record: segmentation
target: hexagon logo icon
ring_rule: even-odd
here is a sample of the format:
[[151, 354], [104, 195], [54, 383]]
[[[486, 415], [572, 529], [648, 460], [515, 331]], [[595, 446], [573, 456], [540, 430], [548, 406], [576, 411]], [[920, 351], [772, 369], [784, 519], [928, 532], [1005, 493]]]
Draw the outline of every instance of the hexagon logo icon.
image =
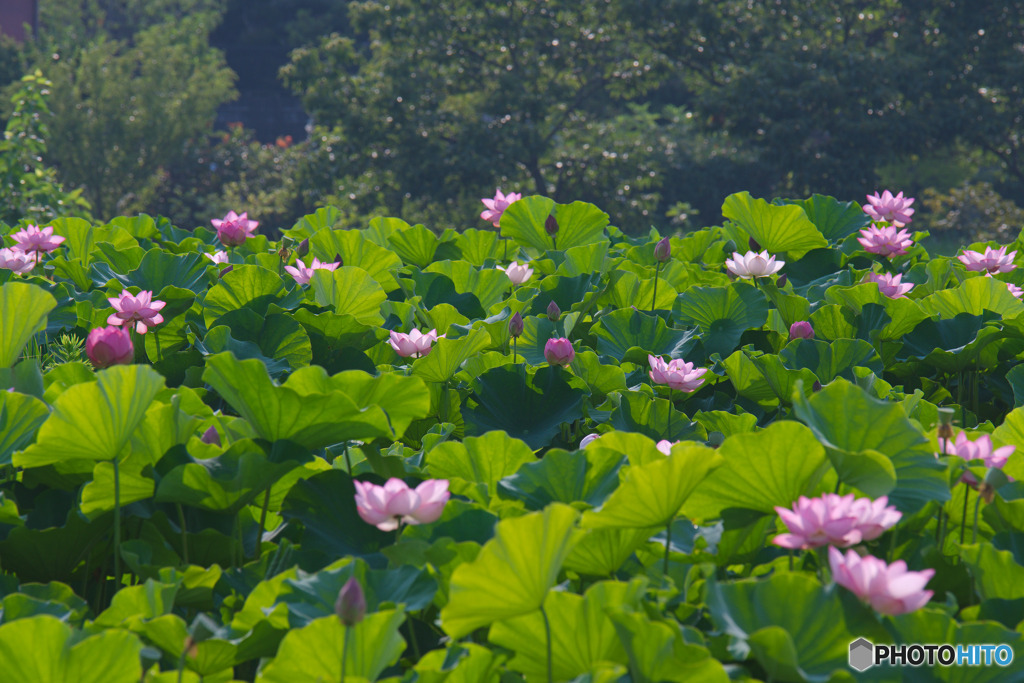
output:
[[871, 642], [862, 637], [850, 643], [849, 650], [849, 666], [861, 673], [873, 665], [873, 646]]

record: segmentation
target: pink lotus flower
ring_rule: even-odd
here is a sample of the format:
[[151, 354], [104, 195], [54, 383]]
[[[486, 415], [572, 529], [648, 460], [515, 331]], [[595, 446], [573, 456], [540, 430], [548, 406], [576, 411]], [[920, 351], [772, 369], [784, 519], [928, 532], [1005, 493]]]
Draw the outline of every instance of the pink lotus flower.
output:
[[55, 236], [53, 227], [40, 228], [34, 225], [29, 225], [24, 229], [14, 233], [10, 236], [17, 242], [17, 248], [26, 253], [36, 253], [38, 258], [39, 253], [48, 253], [56, 249], [66, 239], [61, 236]]
[[112, 297], [107, 299], [116, 312], [108, 317], [107, 321], [108, 325], [120, 326], [135, 321], [135, 331], [140, 334], [146, 334], [150, 327], [162, 323], [164, 319], [158, 312], [165, 306], [167, 302], [152, 299], [152, 291], [141, 291], [135, 297], [125, 289], [117, 299]]
[[891, 275], [887, 273], [880, 274], [870, 273], [865, 277], [865, 282], [872, 282], [877, 283], [880, 291], [884, 295], [893, 299], [901, 298], [913, 289], [913, 283], [901, 283], [902, 274]]
[[574, 360], [575, 354], [571, 341], [566, 338], [552, 338], [546, 342], [544, 350], [544, 355], [547, 362], [551, 365], [568, 365]]
[[776, 261], [774, 256], [770, 256], [767, 251], [757, 252], [749, 251], [742, 256], [737, 252], [733, 252], [733, 258], [725, 260], [726, 266], [731, 273], [743, 279], [766, 277], [776, 273], [786, 264], [782, 261]]
[[904, 198], [902, 191], [894, 197], [889, 190], [885, 190], [880, 197], [877, 192], [873, 195], [867, 195], [868, 204], [861, 207], [874, 221], [883, 221], [890, 222], [895, 227], [900, 228], [909, 223], [915, 210], [908, 207], [915, 202], [915, 198]]
[[430, 523], [436, 521], [440, 516], [450, 496], [447, 480], [426, 480], [413, 490], [402, 480], [392, 477], [381, 487], [368, 482], [354, 481], [356, 492], [355, 499], [358, 513], [363, 520], [383, 531], [394, 531], [402, 523], [414, 525]]
[[658, 450], [662, 453], [667, 456], [671, 455], [671, 450], [674, 445], [679, 442], [673, 442], [666, 440], [660, 440], [656, 446]]
[[790, 340], [797, 339], [813, 339], [815, 335], [813, 328], [809, 322], [803, 321], [799, 321], [792, 324], [789, 331], [789, 336]]
[[901, 230], [894, 226], [887, 226], [879, 227], [873, 226], [860, 231], [861, 236], [857, 241], [864, 247], [867, 252], [887, 257], [906, 254], [908, 249], [914, 244], [907, 230]]
[[340, 264], [336, 262], [332, 263], [325, 263], [320, 261], [314, 257], [312, 265], [307, 268], [301, 260], [296, 260], [296, 267], [288, 266], [283, 267], [294, 279], [299, 285], [308, 285], [315, 270], [335, 271]]
[[1021, 288], [1011, 283], [1005, 283], [1012, 296], [1013, 296], [1019, 300], [1024, 300], [1024, 289]]
[[871, 556], [860, 557], [854, 550], [848, 550], [845, 556], [832, 546], [829, 550], [830, 565], [836, 583], [848, 589], [881, 614], [896, 615], [912, 612], [927, 604], [933, 595], [932, 591], [922, 590], [935, 573], [932, 568], [917, 572], [908, 571], [904, 560], [899, 560], [888, 566], [882, 559]]
[[594, 433], [586, 436], [580, 441], [579, 449], [583, 449], [587, 447], [586, 446], [595, 441], [601, 436], [600, 433]]
[[215, 264], [229, 264], [228, 256], [227, 252], [223, 251], [216, 251], [214, 254], [206, 253], [203, 254], [206, 258], [210, 260]]
[[232, 210], [222, 219], [212, 219], [211, 223], [217, 230], [217, 235], [222, 244], [226, 246], [238, 246], [244, 244], [246, 239], [250, 237], [258, 226], [259, 222], [247, 219], [247, 211], [239, 215]]
[[0, 249], [0, 269], [4, 269], [11, 270], [18, 274], [26, 274], [31, 272], [36, 264], [34, 260], [27, 253], [22, 251], [18, 247]]
[[790, 533], [777, 535], [772, 542], [777, 546], [794, 549], [805, 549], [829, 545], [848, 547], [864, 541], [876, 539], [887, 529], [893, 526], [903, 515], [889, 504], [885, 495], [874, 502], [867, 498], [856, 499], [852, 493], [845, 496], [828, 493], [812, 500], [802, 495], [790, 510], [776, 505], [775, 509]]
[[389, 343], [399, 356], [420, 358], [429, 354], [434, 343], [440, 338], [444, 338], [444, 335], [438, 336], [435, 328], [424, 334], [417, 329], [413, 329], [407, 334], [391, 331]]
[[490, 221], [495, 228], [500, 227], [500, 219], [506, 209], [513, 203], [523, 196], [519, 193], [510, 193], [506, 196], [497, 188], [494, 199], [485, 198], [480, 201], [486, 206], [486, 210], [481, 213], [480, 217], [484, 220]]
[[519, 285], [528, 281], [534, 272], [532, 268], [528, 267], [525, 263], [521, 265], [515, 261], [506, 268], [500, 266], [496, 266], [497, 270], [502, 270], [509, 278], [513, 285]]
[[111, 326], [104, 328], [96, 328], [90, 331], [86, 343], [86, 354], [95, 368], [102, 369], [117, 364], [132, 364], [134, 357], [134, 350], [130, 333], [126, 330], [117, 326]]
[[960, 431], [954, 443], [945, 440], [945, 452], [952, 455], [956, 455], [967, 461], [981, 460], [987, 468], [1002, 468], [1006, 463], [1009, 457], [1015, 450], [1015, 446], [1009, 445], [994, 450], [990, 434], [983, 434], [975, 441], [969, 440], [966, 432]]
[[1002, 246], [997, 251], [987, 246], [984, 252], [966, 251], [957, 257], [969, 271], [986, 271], [991, 274], [1009, 272], [1017, 267], [1013, 262], [1017, 254], [1017, 250], [1006, 254], [1006, 247]]
[[705, 368], [695, 369], [694, 363], [688, 363], [681, 359], [674, 359], [666, 363], [661, 357], [649, 355], [649, 362], [651, 369], [648, 374], [653, 383], [666, 385], [673, 389], [688, 392], [696, 391], [704, 382], [703, 376], [708, 372]]

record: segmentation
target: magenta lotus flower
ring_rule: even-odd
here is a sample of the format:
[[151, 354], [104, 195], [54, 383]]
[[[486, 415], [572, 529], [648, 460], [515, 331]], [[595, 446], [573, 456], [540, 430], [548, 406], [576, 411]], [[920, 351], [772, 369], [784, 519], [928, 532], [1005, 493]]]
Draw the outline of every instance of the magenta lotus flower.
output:
[[392, 477], [381, 487], [368, 482], [354, 481], [356, 489], [355, 499], [358, 513], [363, 520], [383, 531], [394, 531], [402, 523], [414, 525], [430, 523], [436, 521], [440, 516], [450, 496], [447, 480], [426, 480], [413, 490], [402, 480]]
[[245, 211], [240, 216], [233, 211], [229, 211], [223, 219], [212, 219], [211, 223], [216, 228], [218, 238], [222, 244], [229, 247], [242, 245], [252, 235], [259, 224], [257, 221], [249, 220]]
[[650, 366], [649, 377], [656, 384], [664, 384], [673, 389], [689, 393], [697, 390], [704, 382], [703, 377], [708, 370], [703, 368], [696, 369], [693, 363], [688, 363], [681, 359], [674, 359], [668, 362], [657, 356], [649, 355], [649, 362]]
[[163, 317], [158, 313], [167, 303], [159, 300], [152, 300], [152, 291], [141, 291], [135, 297], [125, 289], [118, 298], [107, 298], [111, 305], [115, 309], [115, 313], [110, 315], [107, 320], [108, 325], [114, 325], [119, 326], [135, 322], [135, 331], [140, 334], [146, 334], [149, 328], [163, 322]]
[[967, 461], [981, 460], [987, 468], [996, 468], [1001, 469], [1006, 463], [1009, 457], [1015, 450], [1015, 446], [1009, 445], [994, 449], [990, 434], [982, 434], [975, 442], [969, 439], [966, 432], [962, 431], [958, 434], [955, 443], [945, 442], [945, 450], [947, 454], [959, 456]]
[[552, 338], [546, 342], [544, 350], [544, 355], [547, 362], [551, 365], [568, 365], [575, 359], [575, 352], [571, 342], [566, 338]]
[[861, 207], [874, 221], [886, 221], [898, 228], [902, 227], [911, 222], [915, 209], [909, 208], [914, 202], [915, 198], [904, 198], [902, 191], [894, 197], [889, 190], [885, 190], [880, 197], [877, 192], [873, 195], [867, 195], [868, 204]]
[[56, 249], [66, 239], [61, 236], [55, 236], [53, 227], [40, 228], [34, 225], [28, 225], [25, 229], [12, 233], [11, 237], [16, 241], [18, 249], [28, 254], [35, 252], [38, 258], [38, 253], [48, 253]]
[[206, 258], [210, 260], [215, 264], [229, 264], [228, 256], [227, 252], [223, 251], [216, 251], [214, 254], [206, 253], [203, 254]]
[[815, 335], [812, 325], [808, 322], [804, 321], [799, 321], [792, 324], [789, 331], [789, 336], [790, 340], [797, 339], [813, 339]]
[[874, 501], [867, 498], [855, 499], [854, 494], [842, 495], [827, 493], [811, 500], [802, 495], [790, 510], [776, 505], [776, 510], [789, 532], [775, 537], [772, 542], [781, 547], [795, 549], [807, 549], [828, 545], [848, 547], [864, 541], [876, 539], [886, 530], [898, 522], [902, 515], [898, 510], [888, 505], [888, 499], [884, 496]]
[[521, 265], [515, 261], [506, 268], [500, 266], [496, 266], [497, 270], [502, 270], [507, 275], [514, 285], [519, 285], [528, 281], [534, 272], [532, 268], [528, 267], [525, 263]]
[[836, 583], [848, 589], [878, 612], [887, 615], [897, 615], [912, 612], [927, 604], [933, 595], [932, 591], [922, 590], [935, 573], [932, 568], [916, 572], [908, 571], [905, 561], [899, 560], [889, 565], [880, 559], [869, 555], [861, 558], [854, 550], [848, 550], [845, 556], [833, 546], [829, 551], [830, 566]]
[[884, 295], [890, 298], [895, 299], [903, 297], [912, 290], [914, 285], [911, 283], [901, 283], [902, 274], [893, 275], [886, 273], [878, 274], [869, 272], [864, 281], [877, 283], [880, 291]]
[[0, 249], [0, 269], [6, 269], [18, 274], [27, 274], [31, 272], [36, 264], [34, 259], [25, 252], [16, 247]]
[[134, 349], [129, 331], [117, 326], [109, 326], [91, 330], [86, 341], [86, 354], [95, 368], [102, 369], [117, 364], [132, 364], [134, 357]]
[[[1024, 290], [1016, 285], [1008, 282], [1004, 283], [1007, 287], [1012, 296], [1013, 296], [1019, 300], [1024, 300]], [[987, 273], [986, 277], [992, 278], [992, 275]]]
[[600, 433], [594, 433], [586, 436], [580, 441], [579, 449], [584, 449], [588, 445], [593, 442], [597, 440], [601, 435]]
[[1011, 272], [1017, 266], [1013, 263], [1018, 251], [1013, 251], [1007, 254], [1005, 245], [997, 250], [987, 247], [984, 252], [966, 251], [957, 257], [969, 271], [986, 271], [991, 274]]
[[506, 209], [513, 203], [523, 196], [519, 193], [510, 193], [507, 195], [503, 194], [500, 189], [497, 189], [494, 199], [485, 198], [481, 200], [487, 209], [480, 214], [481, 219], [491, 222], [494, 227], [500, 227], [500, 219]]
[[887, 226], [879, 227], [873, 226], [860, 231], [861, 236], [857, 241], [864, 247], [867, 252], [887, 257], [906, 254], [908, 249], [913, 245], [913, 241], [909, 233], [894, 226]]
[[729, 271], [734, 275], [743, 279], [766, 277], [776, 273], [786, 264], [782, 261], [776, 261], [774, 256], [769, 255], [767, 251], [758, 252], [748, 251], [744, 256], [734, 251], [732, 259], [727, 259], [725, 263]]
[[293, 278], [299, 285], [308, 285], [315, 270], [335, 271], [340, 264], [336, 262], [332, 263], [325, 263], [320, 261], [314, 257], [312, 265], [308, 267], [300, 260], [296, 260], [296, 267], [286, 266], [284, 268]]
[[407, 334], [391, 331], [389, 343], [399, 356], [418, 358], [429, 354], [434, 343], [440, 338], [444, 338], [444, 335], [438, 336], [435, 328], [425, 334], [414, 328]]

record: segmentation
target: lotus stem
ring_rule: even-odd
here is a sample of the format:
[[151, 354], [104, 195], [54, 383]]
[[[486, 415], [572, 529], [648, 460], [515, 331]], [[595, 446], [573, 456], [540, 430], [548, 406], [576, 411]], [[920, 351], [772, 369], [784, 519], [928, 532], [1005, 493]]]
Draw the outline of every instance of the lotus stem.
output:
[[513, 336], [513, 363], [515, 364], [517, 361], [517, 338]]
[[552, 643], [551, 630], [549, 620], [543, 605], [539, 608], [544, 621], [546, 639], [547, 661], [547, 679], [548, 683], [553, 683], [553, 666]]
[[184, 564], [188, 567], [189, 563], [188, 546], [186, 524], [184, 512], [181, 502], [176, 504], [178, 514], [182, 545], [182, 552]]
[[344, 683], [346, 676], [346, 671], [347, 653], [350, 637], [351, 628], [347, 626], [343, 626], [344, 631], [342, 656], [341, 665], [341, 683]]
[[977, 538], [978, 524], [979, 512], [980, 508], [980, 504], [982, 497], [980, 491], [977, 497], [975, 506], [974, 511], [973, 523], [972, 538], [972, 544], [976, 543]]
[[670, 553], [672, 530], [672, 520], [670, 520], [666, 526], [666, 542], [663, 569], [663, 573], [666, 577], [668, 576]]
[[[261, 509], [261, 513], [259, 525], [259, 534], [257, 538], [256, 555], [256, 559], [260, 558], [261, 554], [262, 538], [265, 532], [266, 521], [270, 499], [271, 488], [269, 485], [265, 492], [265, 494]], [[349, 473], [351, 477], [351, 467], [349, 467]], [[347, 445], [346, 447], [346, 455], [347, 453]]]
[[965, 531], [966, 519], [968, 511], [969, 492], [970, 490], [966, 483], [964, 484], [965, 490], [965, 496], [962, 515], [960, 534], [960, 543], [963, 544], [965, 539]]
[[122, 579], [119, 547], [121, 539], [121, 520], [120, 497], [120, 481], [118, 460], [116, 456], [112, 461], [114, 480], [114, 504], [115, 508], [114, 525], [114, 562], [115, 584], [115, 592], [120, 589]]
[[656, 272], [654, 281], [654, 285], [652, 297], [651, 314], [653, 315], [655, 310], [658, 280], [660, 269], [661, 262], [660, 261], [656, 263]]

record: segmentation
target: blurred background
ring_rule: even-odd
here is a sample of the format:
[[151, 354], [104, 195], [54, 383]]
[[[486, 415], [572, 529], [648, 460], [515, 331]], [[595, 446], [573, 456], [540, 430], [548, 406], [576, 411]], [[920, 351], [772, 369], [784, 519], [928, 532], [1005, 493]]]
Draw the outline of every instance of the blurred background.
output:
[[375, 215], [393, 215], [437, 229], [483, 227], [480, 198], [493, 196], [496, 189], [595, 203], [627, 232], [683, 230], [721, 223], [721, 200], [737, 190], [768, 198], [826, 194], [863, 203], [865, 194], [888, 188], [917, 198], [913, 229], [927, 229], [946, 250], [979, 239], [1013, 240], [1024, 226], [1024, 2], [788, 0], [479, 0], [366, 0], [1, 0], [0, 5], [0, 126], [0, 222], [70, 215], [104, 219], [139, 212], [167, 216], [181, 228], [203, 225], [230, 209], [248, 212], [267, 234], [326, 204], [337, 206], [353, 226]]

